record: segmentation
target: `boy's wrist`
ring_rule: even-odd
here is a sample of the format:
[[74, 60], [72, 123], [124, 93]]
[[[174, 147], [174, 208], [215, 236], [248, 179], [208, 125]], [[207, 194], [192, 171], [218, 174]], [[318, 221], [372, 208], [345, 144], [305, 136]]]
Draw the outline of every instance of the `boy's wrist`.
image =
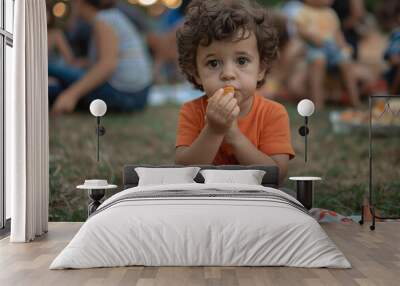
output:
[[224, 125], [216, 123], [208, 118], [206, 114], [205, 119], [205, 127], [209, 132], [209, 133], [220, 136], [224, 136], [227, 132], [229, 129], [229, 128], [224, 126]]
[[240, 146], [243, 142], [243, 140], [245, 137], [241, 132], [239, 128], [231, 128], [226, 134], [224, 138], [225, 142], [229, 144], [233, 147], [235, 148]]
[[205, 128], [205, 129], [207, 133], [208, 134], [214, 136], [223, 137], [225, 135], [226, 131], [219, 128], [213, 128], [210, 124], [206, 123]]

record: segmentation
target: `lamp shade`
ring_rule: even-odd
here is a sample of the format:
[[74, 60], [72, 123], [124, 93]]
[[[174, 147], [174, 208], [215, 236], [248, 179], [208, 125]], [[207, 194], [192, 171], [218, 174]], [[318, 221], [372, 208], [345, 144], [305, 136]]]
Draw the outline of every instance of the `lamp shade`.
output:
[[90, 105], [90, 111], [93, 116], [97, 117], [101, 117], [105, 114], [107, 110], [107, 106], [106, 104], [103, 100], [97, 99], [93, 101], [92, 101]]
[[306, 99], [304, 99], [300, 101], [297, 106], [297, 110], [300, 115], [304, 117], [306, 117], [310, 116], [314, 113], [315, 109], [314, 103], [310, 100]]

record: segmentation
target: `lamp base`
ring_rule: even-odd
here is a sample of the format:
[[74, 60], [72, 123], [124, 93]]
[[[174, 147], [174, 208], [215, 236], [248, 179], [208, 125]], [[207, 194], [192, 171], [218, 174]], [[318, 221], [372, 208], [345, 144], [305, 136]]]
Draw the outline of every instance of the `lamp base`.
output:
[[318, 181], [322, 179], [319, 177], [290, 177], [289, 179], [293, 181], [296, 181], [296, 185], [297, 199], [300, 203], [302, 203], [305, 208], [309, 210], [313, 207], [314, 190], [313, 185], [314, 185], [314, 181]]
[[304, 206], [305, 208], [309, 210], [312, 208], [313, 204], [313, 181], [297, 181], [297, 200], [301, 202]]
[[88, 195], [91, 200], [90, 204], [88, 206], [88, 217], [94, 212], [95, 212], [100, 205], [101, 204], [100, 200], [104, 197], [105, 193], [105, 189], [89, 189], [88, 191]]

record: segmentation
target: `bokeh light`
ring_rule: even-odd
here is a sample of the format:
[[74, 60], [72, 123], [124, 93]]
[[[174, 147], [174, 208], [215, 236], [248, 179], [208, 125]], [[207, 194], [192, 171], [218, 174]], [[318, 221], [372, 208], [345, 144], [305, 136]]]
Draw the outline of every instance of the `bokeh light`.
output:
[[182, 0], [162, 0], [165, 6], [171, 9], [175, 9], [181, 6], [182, 2]]
[[61, 18], [65, 16], [67, 9], [67, 7], [65, 3], [61, 2], [57, 2], [53, 7], [52, 11], [54, 16], [58, 18]]
[[139, 4], [146, 6], [149, 6], [154, 4], [158, 1], [156, 0], [139, 0]]

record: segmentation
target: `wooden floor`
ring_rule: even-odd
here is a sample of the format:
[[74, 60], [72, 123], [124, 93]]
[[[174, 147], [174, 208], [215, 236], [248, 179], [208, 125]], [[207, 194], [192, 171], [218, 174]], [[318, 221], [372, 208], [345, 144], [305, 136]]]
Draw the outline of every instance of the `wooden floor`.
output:
[[50, 263], [74, 235], [80, 227], [82, 223], [49, 223], [49, 233], [36, 241], [26, 244], [10, 244], [8, 237], [0, 241], [0, 285], [4, 286], [31, 285], [73, 286], [78, 285], [136, 285], [144, 286], [161, 285], [173, 286], [186, 285], [225, 285], [229, 286], [240, 285], [258, 286], [265, 285], [380, 285], [400, 285], [400, 222], [385, 222], [377, 224], [377, 229], [373, 232], [369, 230], [368, 225], [360, 226], [356, 224], [344, 225], [333, 223], [323, 225], [323, 227], [353, 265], [352, 269], [347, 270], [329, 269], [312, 269], [281, 267], [132, 267], [77, 270], [48, 270]]

